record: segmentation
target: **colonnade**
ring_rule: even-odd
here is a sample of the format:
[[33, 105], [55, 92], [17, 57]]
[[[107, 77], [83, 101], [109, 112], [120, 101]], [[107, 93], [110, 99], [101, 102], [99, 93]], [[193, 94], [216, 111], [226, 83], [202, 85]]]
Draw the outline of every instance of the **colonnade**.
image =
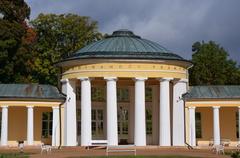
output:
[[[171, 78], [162, 78], [158, 79], [160, 83], [159, 96], [159, 107], [159, 146], [185, 146], [184, 115], [184, 102], [182, 99], [182, 94], [186, 93], [187, 89], [187, 80], [183, 79], [179, 80]], [[76, 112], [76, 79], [63, 79], [62, 82], [62, 90], [67, 96], [67, 98], [64, 107], [64, 146], [77, 146]], [[145, 82], [147, 78], [137, 77], [133, 78], [135, 86], [135, 95], [134, 112], [135, 116], [134, 123], [134, 144], [137, 146], [146, 146], [146, 138], [145, 105]], [[107, 140], [109, 145], [118, 145], [117, 110], [117, 77], [103, 77], [106, 82], [106, 89], [107, 93], [106, 98], [107, 115]], [[88, 77], [81, 77], [77, 79], [80, 80], [81, 84], [81, 146], [85, 146], [89, 145], [92, 139], [91, 132], [91, 79]], [[173, 112], [172, 119], [170, 112], [170, 81], [173, 81], [173, 101], [172, 99], [173, 106], [172, 108]], [[172, 120], [172, 130], [171, 127], [171, 118]]]
[[[213, 114], [213, 145], [220, 145], [221, 141], [220, 124], [220, 118], [219, 114], [220, 106], [212, 106]], [[191, 146], [195, 146], [197, 145], [196, 138], [196, 126], [195, 121], [196, 123], [195, 116], [195, 112], [198, 107], [192, 106], [190, 107], [188, 107], [189, 117], [189, 143]], [[238, 114], [240, 117], [240, 107], [238, 107]], [[240, 125], [240, 119], [239, 117], [238, 122]], [[240, 130], [240, 126], [238, 128], [239, 132]]]
[[[1, 106], [2, 110], [1, 127], [1, 146], [7, 146], [8, 144], [8, 122], [9, 122], [8, 120], [9, 106], [11, 109], [11, 106], [6, 105], [2, 105], [4, 106]], [[60, 143], [60, 130], [59, 126], [60, 122], [59, 115], [59, 106], [54, 106], [52, 107], [53, 111], [52, 136], [52, 146], [58, 146]], [[28, 105], [27, 107], [26, 105], [27, 111], [27, 139], [26, 141], [27, 145], [34, 145], [34, 106]], [[15, 132], [17, 132], [16, 130]]]

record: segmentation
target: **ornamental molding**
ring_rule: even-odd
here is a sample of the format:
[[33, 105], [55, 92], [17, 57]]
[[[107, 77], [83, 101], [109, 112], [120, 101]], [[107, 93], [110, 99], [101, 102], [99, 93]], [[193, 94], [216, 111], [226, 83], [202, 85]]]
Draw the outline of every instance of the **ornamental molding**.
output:
[[63, 71], [64, 71], [63, 75], [71, 73], [88, 72], [101, 72], [105, 71], [105, 72], [118, 71], [129, 72], [134, 71], [143, 72], [141, 71], [154, 72], [171, 72], [182, 73], [186, 73], [186, 69], [182, 67], [178, 66], [171, 65], [157, 64], [114, 64], [116, 63], [112, 64], [107, 63], [105, 64], [83, 65], [71, 67], [72, 68], [64, 68]]

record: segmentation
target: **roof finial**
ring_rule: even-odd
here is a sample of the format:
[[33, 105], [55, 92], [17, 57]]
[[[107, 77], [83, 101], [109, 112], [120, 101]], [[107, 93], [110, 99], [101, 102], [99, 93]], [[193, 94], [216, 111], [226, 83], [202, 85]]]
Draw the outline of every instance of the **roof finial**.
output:
[[115, 37], [128, 37], [137, 38], [141, 38], [141, 37], [136, 35], [131, 31], [127, 29], [120, 29], [115, 31], [111, 34], [113, 35], [111, 35], [106, 38]]

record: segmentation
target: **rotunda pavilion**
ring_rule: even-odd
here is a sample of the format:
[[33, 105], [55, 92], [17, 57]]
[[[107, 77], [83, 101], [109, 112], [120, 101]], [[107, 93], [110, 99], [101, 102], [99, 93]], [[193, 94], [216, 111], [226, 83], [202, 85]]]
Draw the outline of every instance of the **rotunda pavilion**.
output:
[[62, 69], [61, 79], [63, 96], [56, 87], [49, 85], [33, 84], [0, 84], [0, 146], [8, 147], [17, 146], [20, 142], [28, 146], [38, 146], [43, 143], [55, 146], [90, 146], [94, 142], [103, 142], [108, 145], [134, 144], [138, 146], [154, 145], [159, 146], [205, 146], [220, 145], [236, 147], [240, 145], [240, 85], [206, 85], [188, 86], [188, 70], [193, 64], [158, 44], [140, 37], [128, 30], [119, 30], [101, 40], [88, 45], [56, 64]]
[[187, 92], [188, 78], [188, 70], [192, 64], [188, 61], [178, 55], [173, 53], [159, 44], [143, 38], [128, 30], [117, 30], [102, 40], [90, 44], [81, 49], [57, 64], [62, 70], [61, 82], [62, 84], [62, 91], [67, 97], [66, 101], [62, 109], [63, 129], [62, 136], [63, 146], [75, 146], [77, 145], [86, 146], [90, 145], [91, 140], [107, 140], [108, 145], [129, 144], [133, 143], [137, 146], [155, 145], [166, 146], [185, 146], [185, 117], [184, 102], [181, 95]]

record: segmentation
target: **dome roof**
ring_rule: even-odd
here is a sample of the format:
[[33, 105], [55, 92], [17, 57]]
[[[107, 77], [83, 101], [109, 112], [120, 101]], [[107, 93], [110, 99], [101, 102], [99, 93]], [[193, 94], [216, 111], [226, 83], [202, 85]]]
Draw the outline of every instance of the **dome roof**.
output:
[[84, 47], [73, 54], [67, 58], [65, 58], [65, 62], [67, 60], [82, 59], [98, 58], [111, 59], [158, 59], [177, 60], [181, 60], [185, 61], [185, 59], [184, 59], [178, 55], [172, 53], [167, 49], [157, 43], [151, 41], [146, 39], [141, 38], [141, 37], [136, 35], [131, 31], [123, 29], [122, 30], [118, 30], [113, 32], [112, 35], [106, 37], [105, 39], [94, 42]]

